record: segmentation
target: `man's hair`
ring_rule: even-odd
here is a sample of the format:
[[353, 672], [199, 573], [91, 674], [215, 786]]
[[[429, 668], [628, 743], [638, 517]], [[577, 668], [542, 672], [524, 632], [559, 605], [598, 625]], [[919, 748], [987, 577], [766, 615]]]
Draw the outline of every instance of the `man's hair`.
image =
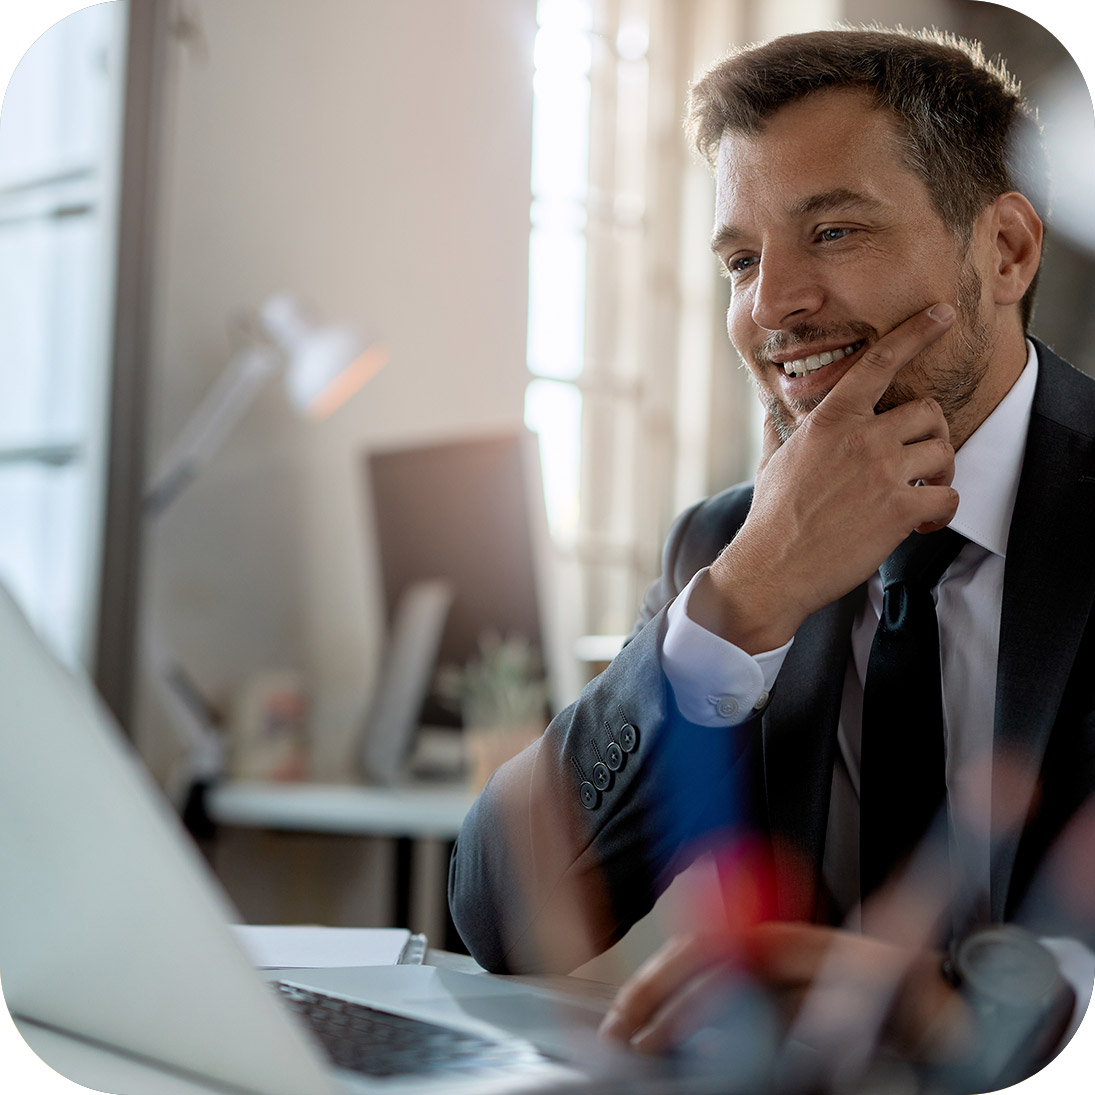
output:
[[[967, 245], [977, 216], [997, 197], [1011, 190], [1022, 192], [1042, 216], [1047, 196], [1047, 170], [1037, 117], [1001, 60], [986, 61], [981, 44], [937, 31], [910, 32], [903, 29], [864, 28], [814, 32], [783, 36], [765, 43], [734, 50], [707, 72], [691, 89], [686, 128], [695, 146], [713, 168], [716, 164], [720, 139], [726, 130], [756, 135], [781, 107], [821, 90], [858, 89], [871, 94], [878, 106], [891, 111], [897, 124], [903, 161], [921, 180], [944, 224]], [[1020, 304], [1024, 330], [1031, 318], [1037, 274]]]

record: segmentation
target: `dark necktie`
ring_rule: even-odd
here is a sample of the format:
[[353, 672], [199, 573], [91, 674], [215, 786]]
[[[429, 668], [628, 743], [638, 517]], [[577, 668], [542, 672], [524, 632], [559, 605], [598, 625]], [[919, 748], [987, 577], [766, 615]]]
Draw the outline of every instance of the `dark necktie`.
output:
[[862, 898], [867, 898], [918, 845], [945, 801], [945, 757], [938, 625], [931, 591], [967, 540], [947, 527], [926, 535], [912, 533], [880, 567], [884, 590], [881, 616], [871, 649], [864, 689], [860, 779], [860, 858]]

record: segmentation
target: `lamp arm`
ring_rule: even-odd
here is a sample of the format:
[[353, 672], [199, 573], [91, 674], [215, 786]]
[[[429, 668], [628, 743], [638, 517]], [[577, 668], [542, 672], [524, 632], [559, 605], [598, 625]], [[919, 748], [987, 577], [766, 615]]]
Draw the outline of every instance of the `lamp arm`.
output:
[[191, 788], [195, 783], [212, 781], [223, 775], [225, 758], [225, 742], [218, 721], [198, 689], [177, 660], [152, 615], [147, 613], [142, 626], [145, 664], [152, 684], [180, 750], [180, 755], [172, 765], [165, 785], [168, 796], [181, 811]]
[[241, 350], [230, 361], [186, 424], [178, 437], [161, 459], [144, 497], [144, 509], [150, 517], [158, 517], [171, 505], [216, 453], [268, 381], [280, 369], [282, 358], [273, 347], [256, 346]]

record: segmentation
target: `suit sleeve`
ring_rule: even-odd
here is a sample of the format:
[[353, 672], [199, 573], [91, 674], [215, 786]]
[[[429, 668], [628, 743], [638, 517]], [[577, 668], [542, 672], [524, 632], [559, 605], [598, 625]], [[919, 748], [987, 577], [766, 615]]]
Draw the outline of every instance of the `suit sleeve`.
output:
[[[648, 588], [634, 633], [608, 668], [552, 721], [539, 740], [495, 773], [465, 820], [450, 866], [449, 894], [454, 923], [473, 957], [493, 972], [569, 971], [615, 942], [650, 909], [664, 887], [700, 850], [704, 837], [739, 823], [748, 806], [746, 773], [753, 763], [749, 723], [730, 734], [688, 724], [678, 713], [660, 666], [660, 647], [666, 624], [666, 606], [699, 568], [710, 563], [727, 538], [727, 519], [710, 514], [708, 502], [685, 512], [677, 521], [666, 543], [661, 576]], [[735, 529], [748, 506], [748, 497], [736, 498], [730, 529]]]

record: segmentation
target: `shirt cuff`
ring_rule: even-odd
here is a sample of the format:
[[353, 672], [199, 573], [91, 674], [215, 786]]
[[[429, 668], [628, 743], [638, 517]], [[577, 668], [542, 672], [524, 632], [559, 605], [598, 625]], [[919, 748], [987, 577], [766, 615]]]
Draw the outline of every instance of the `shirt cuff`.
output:
[[695, 575], [669, 608], [666, 633], [661, 648], [662, 668], [673, 691], [678, 708], [685, 719], [700, 726], [723, 728], [739, 725], [764, 708], [793, 638], [777, 649], [753, 656], [695, 622], [688, 613], [688, 602], [696, 583], [706, 575], [708, 567]]

